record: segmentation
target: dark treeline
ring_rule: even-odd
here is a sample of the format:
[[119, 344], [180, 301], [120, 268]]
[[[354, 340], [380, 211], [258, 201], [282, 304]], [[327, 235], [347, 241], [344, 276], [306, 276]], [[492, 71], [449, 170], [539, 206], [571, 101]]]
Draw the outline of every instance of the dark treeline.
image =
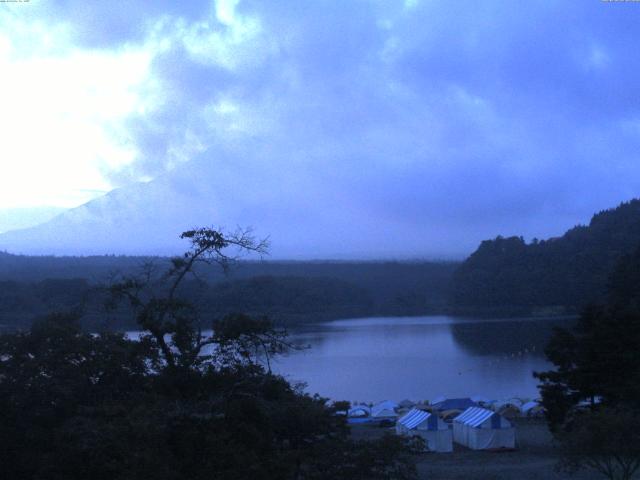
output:
[[594, 215], [588, 226], [578, 226], [566, 232], [562, 237], [526, 243], [522, 237], [499, 238], [482, 242], [478, 249], [461, 265], [454, 275], [452, 291], [452, 302], [457, 312], [485, 312], [489, 314], [543, 314], [576, 313], [589, 303], [603, 301], [607, 287], [608, 277], [619, 258], [634, 251], [640, 244], [640, 200], [634, 200]]
[[108, 255], [100, 256], [80, 256], [76, 257], [36, 256], [15, 255], [5, 252], [0, 252], [0, 280], [5, 280], [26, 283], [36, 282], [48, 279], [72, 279], [83, 278], [92, 283], [102, 282], [109, 279], [116, 272], [129, 272], [137, 268], [143, 263], [151, 261], [165, 262], [168, 260], [155, 257], [135, 257]]
[[0, 281], [0, 331], [28, 327], [35, 318], [57, 311], [65, 311], [84, 312], [92, 300], [97, 308], [96, 298], [93, 294], [93, 289], [85, 279], [49, 279], [36, 282], [23, 282], [8, 280]]
[[[458, 264], [441, 262], [273, 262], [243, 261], [235, 264], [226, 274], [217, 269], [205, 268], [198, 270], [198, 279], [185, 283], [183, 295], [213, 318], [229, 313], [241, 311], [256, 315], [266, 315], [282, 324], [372, 315], [416, 315], [446, 311], [451, 277]], [[92, 329], [105, 327], [114, 329], [133, 328], [128, 312], [112, 312], [107, 316], [103, 308], [104, 293], [99, 286], [107, 284], [118, 274], [128, 274], [139, 269], [141, 265], [152, 264], [158, 269], [166, 268], [170, 261], [165, 258], [108, 256], [92, 257], [33, 257], [5, 254], [0, 254], [0, 324], [4, 329], [25, 328], [35, 319], [52, 311], [77, 311], [83, 314], [85, 325]]]

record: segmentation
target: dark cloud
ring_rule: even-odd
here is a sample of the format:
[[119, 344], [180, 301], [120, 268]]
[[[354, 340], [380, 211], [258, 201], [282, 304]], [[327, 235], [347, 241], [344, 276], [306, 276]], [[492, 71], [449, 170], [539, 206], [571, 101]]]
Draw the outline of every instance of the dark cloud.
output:
[[[176, 150], [193, 157], [193, 143], [200, 143], [204, 152], [190, 167], [239, 205], [234, 214], [241, 224], [255, 205], [267, 205], [263, 215], [281, 214], [305, 227], [303, 211], [323, 205], [317, 215], [334, 215], [339, 226], [358, 220], [371, 235], [371, 252], [388, 249], [390, 240], [381, 231], [392, 225], [406, 241], [405, 254], [461, 254], [483, 238], [501, 233], [545, 237], [588, 219], [590, 213], [640, 193], [640, 58], [638, 54], [640, 5], [582, 1], [546, 2], [417, 2], [412, 8], [385, 2], [291, 2], [242, 1], [236, 7], [236, 17], [258, 19], [261, 30], [236, 42], [233, 27], [215, 20], [208, 2], [139, 2], [88, 4], [84, 2], [63, 2], [59, 11], [77, 26], [81, 42], [105, 47], [125, 42], [144, 42], [152, 20], [165, 16], [186, 26], [209, 18], [211, 31], [231, 39], [225, 46], [231, 64], [192, 51], [170, 20], [163, 31], [173, 46], [156, 56], [151, 70], [162, 92], [162, 102], [151, 112], [131, 121], [131, 134], [141, 153], [136, 165], [116, 178], [121, 184], [143, 174], [155, 176], [167, 168]], [[217, 40], [203, 35], [203, 45]], [[231, 110], [217, 109], [225, 101]]]

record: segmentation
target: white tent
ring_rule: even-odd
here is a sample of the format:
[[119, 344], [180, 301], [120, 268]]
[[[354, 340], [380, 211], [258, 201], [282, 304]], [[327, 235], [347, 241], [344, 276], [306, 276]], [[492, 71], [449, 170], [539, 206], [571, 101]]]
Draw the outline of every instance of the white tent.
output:
[[510, 422], [497, 413], [480, 407], [470, 407], [463, 412], [453, 420], [453, 438], [455, 442], [474, 450], [508, 448], [515, 448], [515, 430]]
[[380, 419], [387, 418], [389, 419], [398, 417], [396, 410], [399, 407], [397, 403], [392, 401], [387, 400], [379, 403], [375, 405], [371, 408], [371, 417]]
[[425, 447], [427, 451], [443, 452], [453, 452], [452, 439], [452, 433], [447, 424], [435, 414], [417, 409], [412, 409], [407, 414], [400, 418], [396, 424], [396, 433], [399, 435], [416, 435], [421, 437], [425, 442]]
[[371, 408], [365, 405], [354, 405], [348, 412], [348, 417], [367, 417], [371, 415]]

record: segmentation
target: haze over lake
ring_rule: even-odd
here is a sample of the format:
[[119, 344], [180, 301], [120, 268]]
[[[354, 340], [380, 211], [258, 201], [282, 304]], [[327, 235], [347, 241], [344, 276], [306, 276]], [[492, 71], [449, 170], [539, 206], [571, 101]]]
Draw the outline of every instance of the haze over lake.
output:
[[291, 339], [296, 343], [311, 347], [280, 358], [273, 367], [292, 381], [303, 381], [308, 384], [307, 391], [332, 398], [356, 401], [400, 400], [407, 398], [414, 400], [431, 399], [440, 395], [451, 397], [481, 395], [491, 399], [506, 399], [512, 397], [538, 397], [537, 382], [531, 372], [547, 370], [551, 365], [544, 359], [543, 349], [554, 327], [570, 325], [572, 320], [560, 319], [496, 319], [462, 318], [442, 316], [347, 319], [305, 326], [291, 332]]

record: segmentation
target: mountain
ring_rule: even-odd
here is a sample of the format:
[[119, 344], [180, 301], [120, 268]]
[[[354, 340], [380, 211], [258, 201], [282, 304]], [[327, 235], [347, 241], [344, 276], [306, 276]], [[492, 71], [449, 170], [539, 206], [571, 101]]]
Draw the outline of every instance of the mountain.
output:
[[[193, 208], [189, 209], [184, 208], [189, 200], [177, 190], [161, 182], [157, 183], [141, 183], [113, 191], [76, 208], [63, 212], [47, 222], [31, 228], [11, 231], [0, 235], [0, 249], [19, 254], [44, 255], [52, 254], [61, 255], [71, 255], [80, 253], [85, 255], [118, 253], [141, 254], [152, 254], [178, 251], [177, 247], [176, 234], [191, 226]], [[167, 217], [182, 218], [181, 222], [173, 221], [173, 227], [168, 226]]]
[[517, 313], [571, 313], [579, 310], [588, 303], [602, 301], [605, 295], [609, 275], [620, 257], [632, 253], [640, 244], [640, 200], [634, 199], [615, 208], [602, 211], [594, 215], [588, 226], [576, 226], [560, 237], [526, 243], [522, 237], [497, 238], [492, 240], [483, 241], [477, 250], [461, 264], [454, 274], [452, 290], [452, 302], [458, 312]]
[[270, 171], [266, 166], [243, 169], [229, 167], [231, 160], [216, 163], [212, 160], [195, 159], [146, 183], [139, 183], [118, 189], [76, 208], [64, 212], [41, 225], [0, 234], [0, 250], [27, 255], [102, 255], [106, 254], [131, 255], [168, 255], [183, 252], [187, 245], [177, 238], [182, 231], [198, 226], [222, 227], [232, 230], [238, 227], [255, 227], [255, 235], [261, 238], [270, 237], [272, 259], [337, 259], [416, 258], [441, 254], [439, 247], [425, 246], [425, 239], [439, 239], [428, 230], [435, 228], [426, 221], [421, 226], [380, 212], [369, 202], [348, 202], [343, 191], [333, 187], [331, 179], [317, 180], [311, 175], [305, 180], [276, 169]]
[[0, 209], [0, 233], [12, 230], [28, 228], [42, 223], [47, 221], [66, 210], [65, 208], [57, 207], [26, 207], [24, 208], [10, 208]]

